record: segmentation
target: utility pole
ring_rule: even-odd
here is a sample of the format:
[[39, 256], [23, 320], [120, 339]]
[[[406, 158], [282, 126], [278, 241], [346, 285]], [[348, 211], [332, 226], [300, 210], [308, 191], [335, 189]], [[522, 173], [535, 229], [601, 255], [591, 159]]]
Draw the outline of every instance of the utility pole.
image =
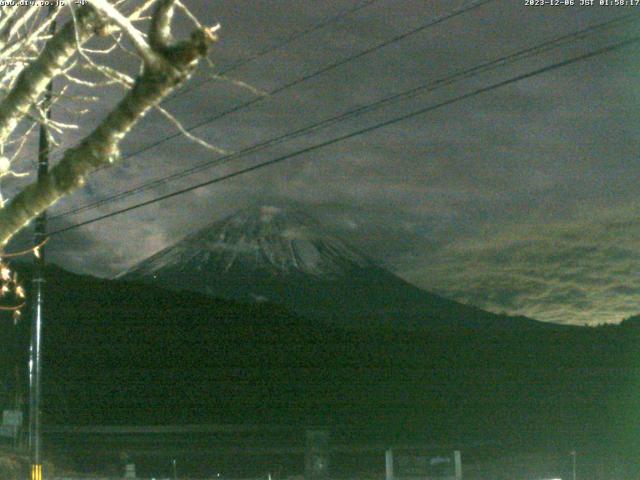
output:
[[576, 450], [574, 450], [570, 452], [570, 453], [572, 457], [573, 475], [573, 480], [576, 480], [576, 460], [577, 454]]
[[[44, 269], [45, 263], [44, 249], [43, 245], [40, 249], [40, 255], [35, 258], [32, 293], [33, 297], [31, 323], [31, 333], [29, 371], [29, 446], [31, 469], [30, 476], [31, 480], [42, 480], [41, 397], [42, 342], [43, 304], [43, 285], [45, 281]], [[48, 128], [45, 121], [40, 125], [39, 134], [37, 179], [41, 182], [48, 173], [49, 165], [49, 143]], [[45, 211], [35, 219], [35, 229], [34, 242], [35, 246], [42, 245], [46, 237], [47, 216]], [[51, 81], [47, 86], [44, 96], [42, 107], [47, 120], [51, 118], [52, 89], [53, 89]], [[49, 34], [55, 33], [56, 25], [54, 20], [49, 27]], [[48, 11], [49, 16], [54, 15], [56, 7], [52, 3]]]
[[393, 450], [390, 446], [385, 452], [385, 480], [394, 480], [394, 465]]

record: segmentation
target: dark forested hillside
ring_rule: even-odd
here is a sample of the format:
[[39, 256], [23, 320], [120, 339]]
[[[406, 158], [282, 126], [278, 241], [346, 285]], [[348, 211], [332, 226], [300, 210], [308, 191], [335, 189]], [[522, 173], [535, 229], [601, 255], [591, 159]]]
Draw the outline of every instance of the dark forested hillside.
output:
[[[188, 423], [209, 422], [226, 423], [347, 424], [375, 426], [390, 436], [419, 434], [442, 440], [473, 439], [575, 443], [607, 438], [611, 445], [625, 444], [634, 433], [639, 404], [637, 393], [640, 384], [637, 322], [629, 321], [618, 327], [508, 330], [478, 327], [412, 331], [387, 327], [348, 330], [294, 316], [282, 308], [268, 303], [242, 304], [193, 294], [166, 291], [147, 285], [82, 277], [52, 267], [48, 273], [44, 351], [45, 422], [60, 424]], [[8, 317], [1, 325], [3, 382], [11, 385], [13, 327]], [[19, 365], [26, 366], [28, 320], [19, 324]]]

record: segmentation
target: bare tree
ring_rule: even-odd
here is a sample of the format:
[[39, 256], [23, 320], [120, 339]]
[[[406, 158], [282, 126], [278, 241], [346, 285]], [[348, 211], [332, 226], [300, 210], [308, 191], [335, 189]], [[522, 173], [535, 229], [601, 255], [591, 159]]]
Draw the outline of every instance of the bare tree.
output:
[[[24, 175], [13, 168], [29, 133], [39, 124], [46, 123], [52, 133], [52, 141], [69, 129], [76, 128], [75, 122], [64, 124], [47, 118], [43, 104], [44, 94], [51, 80], [58, 79], [65, 85], [84, 85], [88, 87], [117, 83], [124, 89], [124, 95], [102, 120], [77, 145], [63, 151], [60, 159], [43, 179], [28, 185], [7, 201], [0, 197], [0, 245], [4, 246], [18, 232], [44, 210], [83, 185], [88, 174], [117, 162], [120, 155], [120, 142], [147, 112], [188, 79], [216, 37], [218, 26], [204, 27], [179, 0], [87, 0], [87, 5], [76, 9], [69, 5], [59, 7], [49, 16], [42, 6], [18, 6], [0, 8], [0, 168], [0, 178]], [[132, 76], [108, 63], [111, 53], [119, 49], [134, 55], [140, 66], [138, 75]], [[194, 23], [194, 29], [188, 38], [178, 41], [172, 38], [172, 17], [178, 8]], [[53, 34], [48, 27], [54, 19], [63, 24]], [[94, 49], [86, 46], [94, 38], [103, 45]], [[176, 121], [169, 113], [160, 109], [172, 122]], [[145, 25], [147, 33], [142, 32], [140, 25]], [[88, 94], [83, 100], [91, 101]], [[59, 94], [52, 101], [63, 97]]]

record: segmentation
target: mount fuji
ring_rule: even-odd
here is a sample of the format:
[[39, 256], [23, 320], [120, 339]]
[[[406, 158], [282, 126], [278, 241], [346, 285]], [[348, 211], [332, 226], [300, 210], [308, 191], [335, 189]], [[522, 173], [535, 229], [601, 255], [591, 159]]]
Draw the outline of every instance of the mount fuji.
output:
[[164, 249], [119, 275], [117, 279], [150, 283], [174, 290], [192, 290], [212, 296], [249, 302], [270, 302], [283, 305], [299, 315], [327, 320], [340, 325], [354, 327], [393, 326], [404, 328], [441, 327], [494, 327], [541, 326], [546, 324], [526, 318], [497, 315], [426, 292], [406, 282], [382, 267], [369, 257], [340, 239], [326, 233], [317, 221], [303, 212], [270, 206], [263, 206], [243, 210], [187, 236], [176, 244]]

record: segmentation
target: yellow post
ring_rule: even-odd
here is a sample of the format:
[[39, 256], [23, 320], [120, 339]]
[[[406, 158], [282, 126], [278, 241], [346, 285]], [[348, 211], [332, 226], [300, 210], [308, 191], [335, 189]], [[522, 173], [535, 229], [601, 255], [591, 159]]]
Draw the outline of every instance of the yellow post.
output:
[[40, 464], [33, 464], [31, 467], [31, 480], [42, 480], [42, 465]]

